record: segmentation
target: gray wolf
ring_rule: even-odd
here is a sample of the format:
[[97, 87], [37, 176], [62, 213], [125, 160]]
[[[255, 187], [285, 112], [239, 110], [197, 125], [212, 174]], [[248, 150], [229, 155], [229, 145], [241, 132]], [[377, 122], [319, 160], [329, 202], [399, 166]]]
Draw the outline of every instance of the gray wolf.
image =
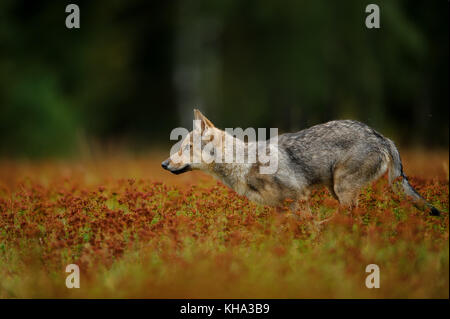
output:
[[[336, 120], [313, 126], [295, 133], [288, 133], [278, 136], [278, 164], [275, 174], [261, 174], [259, 169], [262, 164], [258, 159], [255, 163], [242, 163], [194, 162], [190, 159], [204, 147], [206, 142], [212, 143], [214, 153], [223, 151], [223, 141], [228, 133], [215, 127], [200, 111], [194, 109], [194, 118], [202, 124], [189, 133], [181, 143], [177, 156], [189, 155], [176, 163], [170, 157], [161, 163], [163, 168], [175, 174], [179, 174], [192, 170], [201, 170], [214, 176], [241, 195], [245, 196], [251, 201], [265, 205], [280, 206], [288, 199], [293, 200], [291, 208], [297, 210], [299, 201], [306, 201], [313, 187], [326, 186], [334, 197], [344, 206], [356, 207], [361, 188], [384, 175], [388, 170], [389, 182], [392, 186], [396, 178], [400, 179], [403, 190], [420, 208], [427, 209], [431, 215], [440, 215], [440, 211], [428, 203], [410, 184], [403, 170], [399, 152], [393, 142], [365, 124], [352, 120]], [[210, 136], [197, 147], [193, 144], [193, 134], [196, 130], [203, 136]], [[247, 151], [250, 147], [249, 142], [233, 137], [235, 145], [240, 145]]]

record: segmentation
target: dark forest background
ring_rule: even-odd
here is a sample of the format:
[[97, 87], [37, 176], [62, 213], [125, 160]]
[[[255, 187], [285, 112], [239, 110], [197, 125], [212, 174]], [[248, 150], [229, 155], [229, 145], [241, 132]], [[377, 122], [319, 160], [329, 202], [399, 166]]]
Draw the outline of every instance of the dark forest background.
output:
[[[76, 154], [81, 144], [96, 142], [96, 146], [123, 140], [134, 149], [144, 149], [169, 142], [169, 132], [176, 126], [192, 127], [192, 108], [200, 108], [218, 127], [277, 127], [282, 131], [293, 131], [332, 119], [347, 118], [361, 120], [404, 146], [449, 147], [448, 121], [448, 1], [326, 1], [322, 0], [294, 1], [231, 0], [219, 1], [147, 1], [127, 0], [95, 1], [34, 1], [0, 0], [0, 154], [4, 156], [44, 157]], [[365, 28], [365, 6], [370, 3], [379, 4], [381, 11], [381, 29]], [[81, 29], [67, 29], [65, 7], [70, 3], [78, 4], [81, 12]]]

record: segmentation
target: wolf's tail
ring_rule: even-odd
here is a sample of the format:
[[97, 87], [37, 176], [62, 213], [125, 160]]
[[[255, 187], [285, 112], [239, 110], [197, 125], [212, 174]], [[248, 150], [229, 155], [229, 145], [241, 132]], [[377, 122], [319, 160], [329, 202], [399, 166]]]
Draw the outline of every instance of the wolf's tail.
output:
[[391, 185], [396, 178], [400, 176], [402, 177], [402, 185], [403, 189], [406, 194], [414, 199], [414, 201], [422, 206], [426, 206], [430, 211], [430, 215], [435, 216], [440, 216], [440, 211], [424, 199], [410, 184], [406, 175], [404, 174], [401, 160], [400, 155], [395, 145], [392, 140], [385, 138], [388, 142], [388, 149], [391, 159], [389, 173], [389, 181]]

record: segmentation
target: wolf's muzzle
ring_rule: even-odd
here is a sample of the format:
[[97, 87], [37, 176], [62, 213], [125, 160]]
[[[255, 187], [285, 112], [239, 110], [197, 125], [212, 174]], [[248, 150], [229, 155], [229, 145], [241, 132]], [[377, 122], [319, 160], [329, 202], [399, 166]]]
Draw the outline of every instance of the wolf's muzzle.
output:
[[187, 164], [181, 168], [179, 169], [171, 169], [169, 166], [169, 160], [166, 160], [161, 163], [162, 168], [168, 170], [172, 173], [177, 175], [191, 170], [191, 168], [189, 164]]
[[172, 173], [177, 175], [191, 170], [190, 164], [189, 166], [188, 164], [183, 167], [179, 169], [175, 170], [171, 170], [169, 169]]
[[164, 160], [166, 161], [163, 161], [161, 165], [163, 169], [166, 169], [167, 171], [169, 164], [169, 160]]
[[170, 172], [175, 174], [177, 175], [182, 173], [189, 172], [191, 170], [191, 166], [190, 165], [186, 165], [179, 169], [175, 170], [170, 170]]

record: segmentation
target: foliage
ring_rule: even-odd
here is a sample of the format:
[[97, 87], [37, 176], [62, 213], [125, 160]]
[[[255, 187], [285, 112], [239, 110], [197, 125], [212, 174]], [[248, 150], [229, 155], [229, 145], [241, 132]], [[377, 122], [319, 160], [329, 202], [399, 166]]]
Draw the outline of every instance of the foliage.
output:
[[[426, 199], [445, 212], [441, 217], [432, 217], [414, 207], [408, 199], [390, 189], [385, 178], [367, 187], [360, 196], [360, 207], [352, 211], [342, 208], [323, 188], [314, 192], [310, 202], [312, 211], [320, 219], [335, 216], [321, 227], [314, 227], [311, 220], [298, 220], [269, 207], [255, 205], [223, 185], [201, 175], [190, 173], [177, 177], [178, 185], [159, 177], [162, 170], [153, 164], [143, 169], [137, 160], [104, 159], [96, 164], [79, 162], [61, 164], [44, 162], [31, 164], [3, 163], [0, 173], [0, 266], [0, 297], [103, 297], [212, 298], [216, 297], [235, 298], [257, 297], [262, 298], [448, 298], [449, 279], [448, 176], [438, 179], [410, 178], [411, 182]], [[79, 264], [81, 271], [81, 289], [65, 288], [65, 266], [72, 263]], [[381, 289], [365, 288], [365, 266], [374, 263], [380, 266], [381, 272]], [[126, 176], [128, 167], [143, 178], [131, 179], [116, 178], [113, 173], [121, 170]], [[152, 181], [145, 174], [153, 175]]]

